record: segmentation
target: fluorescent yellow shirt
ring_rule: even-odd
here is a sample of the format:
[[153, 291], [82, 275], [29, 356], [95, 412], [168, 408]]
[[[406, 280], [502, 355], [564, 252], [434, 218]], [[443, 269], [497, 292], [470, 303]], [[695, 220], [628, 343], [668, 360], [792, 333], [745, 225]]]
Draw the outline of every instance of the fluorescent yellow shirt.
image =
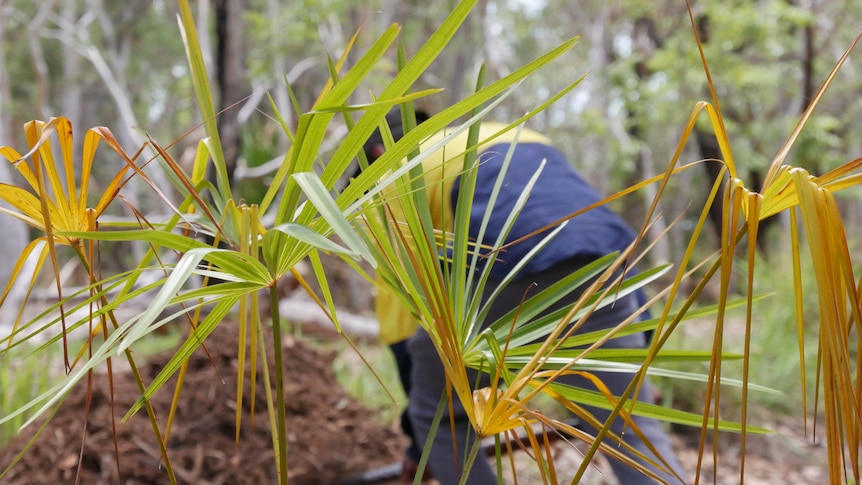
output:
[[[442, 149], [437, 150], [426, 158], [422, 163], [426, 193], [434, 229], [444, 231], [453, 231], [453, 214], [450, 195], [455, 182], [463, 168], [463, 162], [470, 130], [465, 130], [447, 142]], [[408, 339], [418, 328], [417, 318], [405, 305], [385, 284], [380, 284], [375, 306], [380, 328], [379, 335], [383, 342], [389, 344]], [[495, 145], [512, 143], [517, 138], [518, 143], [537, 143], [548, 144], [549, 140], [537, 132], [526, 129], [518, 130], [514, 128], [495, 137], [500, 131], [505, 129], [508, 125], [486, 121], [480, 125], [479, 145], [478, 154]], [[420, 145], [420, 151], [426, 151], [445, 137], [446, 129], [432, 136]]]

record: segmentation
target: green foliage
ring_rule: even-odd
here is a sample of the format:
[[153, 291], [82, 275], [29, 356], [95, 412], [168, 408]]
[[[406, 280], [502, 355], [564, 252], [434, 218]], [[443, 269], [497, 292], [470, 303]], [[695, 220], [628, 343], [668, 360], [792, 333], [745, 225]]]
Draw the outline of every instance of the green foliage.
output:
[[[23, 407], [33, 399], [51, 387], [59, 378], [60, 368], [56, 368], [55, 372], [51, 372], [51, 366], [55, 366], [62, 357], [62, 351], [56, 345], [48, 349], [35, 354], [29, 349], [18, 349], [0, 354], [0, 366], [3, 370], [0, 374], [0, 416], [6, 416]], [[8, 441], [16, 435], [27, 419], [22, 415], [4, 422], [0, 427], [0, 446], [4, 446]]]
[[[783, 415], [797, 415], [805, 409], [800, 378], [801, 367], [797, 347], [798, 339], [795, 327], [796, 317], [793, 298], [794, 282], [791, 268], [785, 265], [768, 264], [772, 260], [786, 256], [780, 253], [766, 259], [758, 253], [757, 264], [764, 268], [756, 274], [754, 292], [767, 296], [756, 303], [755, 310], [757, 317], [756, 328], [751, 337], [750, 364], [752, 382], [767, 383], [774, 392], [759, 392], [748, 395], [748, 405], [759, 412], [768, 412]], [[703, 384], [689, 380], [660, 378], [655, 381], [667, 401], [683, 409], [695, 409], [702, 406]], [[813, 277], [804, 277], [802, 291], [806, 326], [804, 336], [806, 362], [815, 362], [817, 358], [817, 328], [812, 322], [817, 322], [817, 287]], [[710, 318], [694, 320], [674, 334], [668, 342], [672, 347], [707, 351], [712, 343], [703, 336], [709, 333], [714, 323]], [[738, 310], [728, 313], [726, 352], [741, 354], [744, 350], [744, 314]], [[738, 419], [742, 396], [737, 388], [726, 392], [727, 402], [723, 413], [730, 419]], [[813, 409], [811, 400], [815, 390], [816, 369], [809, 365], [806, 369], [806, 381], [807, 409]], [[705, 372], [708, 365], [689, 361], [684, 363], [668, 363], [663, 368]], [[741, 378], [743, 370], [741, 361], [726, 361], [722, 373], [729, 378]], [[805, 260], [802, 269], [804, 275], [811, 275], [813, 270], [810, 260]]]
[[[252, 33], [254, 41], [248, 44], [247, 61], [249, 73], [255, 79], [266, 79], [272, 76], [271, 67], [276, 59], [294, 53], [299, 53], [306, 58], [321, 60], [327, 53], [321, 40], [319, 28], [324, 27], [331, 13], [342, 17], [346, 10], [339, 2], [302, 0], [278, 5], [277, 12], [272, 12], [264, 1], [253, 1], [251, 7], [245, 14], [248, 30]], [[293, 65], [303, 59], [302, 58], [289, 59]], [[277, 83], [283, 83], [284, 79], [268, 79]], [[315, 74], [320, 75], [320, 69]]]
[[355, 349], [343, 344], [334, 346], [337, 356], [332, 365], [336, 378], [341, 386], [353, 397], [369, 409], [377, 411], [376, 418], [387, 425], [398, 421], [399, 417], [407, 402], [399, 377], [397, 368], [391, 352], [385, 346], [360, 343]]
[[[759, 382], [769, 382], [771, 387], [783, 392], [783, 396], [765, 395], [752, 396], [755, 402], [761, 401], [766, 409], [798, 415], [804, 408], [813, 409], [812, 402], [816, 384], [816, 368], [809, 364], [817, 360], [818, 337], [817, 284], [813, 277], [813, 267], [811, 260], [802, 260], [802, 282], [804, 334], [807, 388], [803, 395], [800, 378], [801, 367], [798, 352], [785, 352], [784, 349], [792, 349], [797, 346], [797, 335], [795, 328], [794, 302], [787, 297], [794, 292], [792, 269], [782, 265], [770, 265], [755, 276], [755, 291], [774, 292], [773, 296], [760, 302], [757, 307], [758, 331], [752, 338], [752, 380]], [[758, 254], [758, 262], [766, 267], [769, 261]], [[809, 399], [807, 406], [803, 406], [803, 397]]]

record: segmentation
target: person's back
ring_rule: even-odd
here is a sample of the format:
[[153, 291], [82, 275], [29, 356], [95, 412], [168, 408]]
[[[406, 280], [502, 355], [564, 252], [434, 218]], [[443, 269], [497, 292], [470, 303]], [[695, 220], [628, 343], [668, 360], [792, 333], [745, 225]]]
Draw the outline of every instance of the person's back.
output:
[[[475, 238], [510, 147], [514, 144], [508, 169], [485, 232], [485, 243], [495, 241], [527, 182], [541, 166], [542, 171], [530, 196], [506, 240], [512, 241], [598, 202], [601, 197], [571, 166], [563, 155], [543, 136], [530, 130], [511, 130], [499, 136], [505, 124], [481, 123], [480, 140], [494, 139], [478, 148], [479, 166], [471, 212], [470, 237]], [[572, 218], [551, 243], [547, 246], [520, 271], [516, 279], [496, 299], [485, 322], [493, 322], [514, 308], [526, 291], [538, 291], [556, 282], [597, 258], [626, 247], [634, 238], [634, 232], [615, 214], [601, 205]], [[420, 327], [407, 342], [406, 348], [410, 365], [408, 415], [417, 443], [424, 443], [430, 431], [435, 412], [446, 385], [445, 371], [428, 334]], [[466, 142], [466, 132], [423, 160], [427, 196], [436, 229], [449, 230], [457, 201]], [[455, 442], [447, 424], [451, 422], [448, 413], [441, 421], [442, 428], [435, 434], [428, 464], [436, 479], [443, 485], [459, 483], [460, 464], [454, 456], [462, 456], [471, 445], [471, 426], [462, 406], [455, 401], [453, 414]], [[594, 313], [578, 332], [613, 328], [638, 309], [632, 294]], [[545, 234], [540, 234], [509, 248], [494, 265], [486, 294], [497, 286], [512, 266], [525, 256]], [[657, 421], [637, 417], [635, 422], [673, 469], [680, 473], [668, 438]], [[395, 311], [396, 299], [388, 300], [384, 296], [378, 302], [378, 314], [382, 328], [388, 325], [404, 325], [410, 313], [405, 310]], [[611, 461], [620, 482], [626, 484], [653, 483], [652, 479], [622, 463]], [[498, 481], [485, 462], [478, 460], [471, 470], [467, 483], [473, 485], [494, 484]], [[615, 395], [620, 395], [630, 383], [631, 374], [595, 372]], [[625, 348], [643, 348], [646, 343], [643, 333], [610, 340], [604, 347]], [[595, 390], [595, 386], [585, 377], [572, 375], [560, 379], [564, 384]], [[623, 440], [646, 456], [654, 456], [630, 429]], [[574, 303], [581, 291], [577, 290], [545, 313]], [[610, 415], [605, 410], [584, 406], [601, 423]], [[426, 150], [445, 136], [442, 131], [421, 145]], [[638, 400], [649, 400], [651, 393], [648, 383], [642, 390]], [[616, 420], [611, 430], [620, 436], [623, 426], [622, 420]], [[665, 482], [676, 480], [671, 475], [652, 468]], [[479, 387], [489, 386], [489, 377], [483, 375]], [[596, 429], [586, 426], [586, 430], [595, 433]]]

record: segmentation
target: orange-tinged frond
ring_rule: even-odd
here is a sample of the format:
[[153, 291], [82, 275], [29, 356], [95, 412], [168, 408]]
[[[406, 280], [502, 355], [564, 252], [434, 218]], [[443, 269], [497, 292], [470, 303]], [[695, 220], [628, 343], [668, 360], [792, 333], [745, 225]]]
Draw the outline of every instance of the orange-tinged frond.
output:
[[723, 163], [727, 166], [728, 172], [732, 178], [738, 177], [738, 173], [732, 154], [728, 138], [718, 106], [717, 100], [713, 100], [716, 104], [714, 106], [708, 103], [705, 106], [708, 116], [714, 128], [716, 139], [719, 145], [720, 152], [723, 158]]
[[[34, 120], [24, 124], [25, 136], [30, 149], [23, 155], [10, 147], [0, 147], [0, 154], [16, 167], [31, 187], [32, 192], [10, 185], [0, 186], [0, 198], [11, 204], [19, 213], [4, 211], [45, 232], [60, 244], [73, 245], [76, 240], [59, 236], [55, 237], [53, 233], [68, 231], [86, 231], [88, 227], [87, 205], [88, 189], [95, 153], [100, 139], [107, 138], [111, 141], [110, 146], [125, 159], [129, 158], [116, 142], [108, 129], [95, 128], [87, 131], [84, 141], [81, 162], [81, 189], [75, 185], [75, 164], [72, 126], [68, 119], [60, 117], [51, 119], [48, 123]], [[95, 211], [97, 218], [116, 195], [124, 174], [129, 167], [124, 167], [104, 192]], [[55, 160], [51, 146], [51, 139], [54, 134], [58, 137], [61, 161]], [[60, 170], [64, 173], [65, 181], [61, 180]]]
[[0, 207], [0, 212], [4, 213], [23, 222], [28, 225], [32, 227], [42, 229], [43, 225], [38, 221], [31, 218], [23, 214], [18, 212], [12, 211], [3, 207]]
[[35, 161], [39, 161], [41, 153], [39, 150], [42, 144], [40, 140], [43, 135], [43, 129], [45, 122], [38, 120], [32, 120], [24, 124], [25, 138], [28, 144], [30, 150], [23, 156], [20, 158], [28, 158], [32, 157]]
[[[50, 199], [44, 200], [19, 187], [0, 183], [0, 199], [10, 204], [17, 212], [10, 209], [0, 208], [1, 211], [12, 216], [41, 231], [47, 232], [45, 212], [47, 211], [48, 219], [51, 223], [54, 231], [82, 231], [86, 229], [85, 221], [81, 221], [63, 213]], [[61, 244], [66, 245], [74, 244], [74, 240], [63, 236], [56, 236], [56, 241]]]
[[777, 168], [771, 184], [763, 189], [763, 203], [758, 219], [762, 220], [782, 212], [799, 204], [799, 198], [796, 182], [796, 173], [802, 170], [809, 181], [820, 188], [833, 193], [862, 184], [862, 173], [852, 173], [862, 167], [862, 158], [847, 163], [819, 177], [815, 177], [798, 167], [783, 165]]
[[761, 219], [777, 214], [798, 204], [798, 198], [793, 180], [793, 167], [785, 166], [781, 166], [778, 170], [771, 184], [762, 189], [763, 201], [760, 214]]
[[94, 209], [97, 215], [101, 215], [107, 207], [116, 197], [120, 189], [125, 183], [127, 180], [124, 179], [128, 170], [128, 166], [124, 166], [124, 168], [119, 171], [104, 189], [103, 194], [98, 201]]
[[[121, 171], [124, 175], [127, 170], [131, 169], [146, 183], [155, 191], [164, 202], [168, 204], [175, 213], [181, 214], [170, 202], [163, 192], [138, 166], [135, 161], [141, 151], [141, 149], [132, 156], [128, 155], [122, 148], [110, 129], [102, 126], [92, 128], [91, 131], [95, 132], [109, 146], [118, 154], [125, 163], [124, 167]], [[99, 215], [104, 210], [114, 197], [116, 192], [105, 191], [97, 204], [96, 211]], [[114, 190], [119, 190], [117, 185]]]
[[[95, 128], [86, 134], [81, 161], [81, 189], [76, 188], [74, 147], [72, 126], [68, 119], [61, 117], [44, 122], [35, 120], [23, 125], [29, 151], [23, 155], [11, 147], [0, 147], [0, 154], [16, 167], [30, 185], [30, 189], [0, 183], [0, 198], [12, 207], [0, 210], [43, 232], [45, 236], [30, 244], [20, 258], [26, 258], [38, 242], [47, 242], [38, 258], [37, 273], [49, 255], [54, 271], [58, 298], [62, 300], [62, 290], [59, 278], [59, 264], [55, 244], [61, 244], [76, 247], [85, 265], [89, 267], [83, 247], [79, 247], [79, 239], [57, 234], [65, 232], [79, 232], [92, 230], [99, 214], [115, 196], [123, 170], [101, 198], [99, 212], [88, 209], [86, 205], [93, 161], [100, 137], [105, 138], [104, 133]], [[61, 303], [60, 309], [66, 365], [69, 370], [64, 309]], [[14, 280], [18, 278], [21, 270], [20, 262], [0, 301], [2, 305]], [[55, 158], [50, 140], [56, 135], [60, 159]], [[125, 154], [115, 142], [111, 147], [126, 159]], [[26, 302], [25, 298], [15, 324], [16, 329]], [[34, 280], [31, 280], [27, 295], [32, 291]]]
[[772, 183], [774, 178], [793, 146], [796, 140], [822, 98], [851, 52], [862, 38], [862, 32], [855, 37], [855, 38], [842, 55], [820, 87], [798, 122], [793, 131], [772, 162], [764, 179], [764, 186], [767, 187]]
[[20, 214], [10, 210], [2, 208], [0, 210], [20, 220], [37, 229], [44, 231], [44, 219], [41, 210], [41, 204], [38, 198], [26, 190], [16, 186], [5, 184], [0, 184], [0, 200], [4, 201], [20, 212]]
[[[78, 199], [78, 208], [82, 211], [87, 208], [87, 202], [90, 176], [95, 155], [97, 149], [101, 138], [92, 130], [86, 130], [82, 148], [81, 175], [81, 181], [80, 195]], [[103, 194], [110, 194], [111, 190], [105, 190]], [[97, 215], [102, 212], [97, 210]]]
[[[590, 459], [597, 450], [601, 450], [605, 455], [625, 464], [631, 468], [636, 470], [659, 481], [659, 478], [654, 471], [646, 467], [622, 452], [614, 443], [597, 441], [594, 436], [579, 429], [567, 423], [555, 420], [551, 420], [541, 415], [536, 415], [537, 419], [547, 426], [557, 430], [567, 436], [571, 436], [582, 442], [591, 446], [591, 450], [584, 456], [581, 466], [571, 483], [580, 483], [587, 466], [591, 466]], [[564, 405], [570, 402], [564, 398], [559, 396], [555, 399]]]
[[[77, 190], [75, 182], [75, 171], [73, 150], [74, 150], [72, 127], [70, 122], [66, 117], [56, 118], [56, 131], [59, 139], [60, 149], [62, 157], [63, 169], [66, 179], [66, 191], [68, 202], [72, 205], [77, 196]], [[77, 209], [83, 211], [84, 207]], [[56, 172], [56, 166], [53, 167]]]
[[[598, 421], [591, 412], [575, 402], [567, 399], [551, 388], [545, 387], [543, 391], [584, 422], [601, 431], [595, 436], [576, 433], [571, 433], [572, 429], [569, 425], [557, 421], [553, 421], [553, 427], [567, 434], [571, 434], [580, 440], [591, 445], [590, 449], [584, 456], [584, 464], [590, 461], [593, 455], [600, 449], [611, 457], [623, 462], [647, 475], [657, 479], [655, 472], [622, 453], [622, 448], [648, 463], [670, 470], [668, 464], [662, 459], [663, 467], [655, 463], [626, 442], [619, 436], [609, 430], [613, 419], [622, 419], [626, 424], [625, 429], [635, 433], [641, 440], [656, 456], [661, 457], [628, 413], [621, 407], [617, 418], [611, 418], [604, 422]], [[617, 406], [618, 400], [598, 377], [590, 373], [578, 371], [569, 371], [591, 381], [605, 397], [611, 405]], [[542, 386], [542, 381], [533, 381], [532, 386]], [[546, 372], [536, 377], [548, 376], [552, 373]], [[548, 421], [543, 420], [544, 423], [551, 425]], [[576, 478], [580, 476], [580, 471]]]
[[700, 37], [700, 35], [689, 0], [686, 0], [687, 9], [693, 33], [711, 97], [713, 106], [708, 106], [708, 112], [724, 162], [732, 178], [736, 178], [738, 176], [731, 150], [728, 137], [720, 107], [719, 99], [715, 87]]
[[819, 177], [817, 180], [821, 187], [833, 193], [848, 188], [858, 186], [862, 183], [862, 174], [853, 174], [855, 175], [846, 176], [836, 180], [823, 184]]
[[[793, 173], [800, 200], [800, 210], [814, 267], [814, 276], [817, 282], [820, 319], [819, 328], [820, 381], [822, 385], [829, 462], [828, 466], [833, 483], [838, 483], [841, 479], [845, 465], [851, 467], [855, 478], [859, 478], [858, 451], [861, 431], [859, 393], [854, 387], [854, 368], [850, 350], [849, 338], [854, 320], [859, 322], [859, 305], [846, 238], [840, 216], [831, 193], [817, 186], [804, 170], [797, 169]], [[848, 315], [848, 307], [852, 316]]]
[[[720, 289], [718, 309], [716, 317], [711, 358], [708, 371], [708, 378], [704, 401], [703, 416], [699, 441], [699, 455], [697, 465], [697, 473], [699, 477], [702, 467], [703, 453], [709, 429], [710, 408], [713, 412], [713, 425], [712, 433], [713, 441], [717, 440], [721, 393], [722, 365], [722, 356], [724, 344], [725, 313], [733, 272], [733, 263], [740, 232], [744, 230], [745, 226], [740, 226], [740, 220], [743, 216], [742, 212], [745, 207], [744, 198], [747, 192], [741, 180], [732, 178], [727, 181], [722, 202], [721, 243], [719, 264], [720, 270]], [[713, 459], [716, 463], [718, 459], [717, 449], [713, 449]]]
[[[34, 267], [28, 283], [28, 289], [25, 301], [29, 295], [34, 285], [45, 259], [46, 251], [46, 246], [43, 245], [44, 239], [39, 238], [32, 241], [25, 246], [18, 258], [9, 276], [2, 294], [0, 297], [0, 308], [4, 304], [12, 288], [16, 284], [21, 273], [30, 256], [36, 248], [42, 245], [41, 256], [36, 259]], [[7, 342], [7, 347], [13, 343], [13, 338], [17, 332], [19, 325], [21, 311], [23, 311], [23, 303], [19, 311], [19, 315], [13, 327]]]
[[795, 209], [790, 211], [791, 256], [792, 260], [794, 297], [794, 303], [796, 319], [797, 341], [799, 354], [801, 386], [801, 398], [803, 414], [803, 422], [807, 434], [808, 426], [807, 383], [807, 376], [805, 360], [805, 322], [803, 316], [803, 292], [799, 237], [799, 228], [797, 218], [797, 212]]
[[824, 186], [850, 175], [854, 172], [862, 168], [862, 157], [853, 160], [831, 170], [817, 178], [818, 184]]
[[[745, 191], [744, 205], [747, 209], [748, 213], [747, 227], [748, 231], [748, 263], [747, 296], [743, 362], [743, 377], [741, 407], [741, 449], [746, 450], [748, 410], [748, 399], [751, 347], [751, 338], [754, 292], [754, 282], [757, 241], [761, 209], [763, 198], [761, 194]], [[745, 465], [745, 454], [743, 453], [740, 460], [740, 480], [744, 481]]]
[[[423, 234], [410, 234], [411, 226], [397, 223], [398, 218], [394, 213], [402, 214], [406, 211], [414, 210], [412, 197], [404, 197], [391, 201], [385, 206], [386, 216], [392, 228], [391, 238], [397, 242], [393, 256], [400, 261], [389, 267], [399, 269], [394, 276], [400, 280], [400, 285], [405, 288], [416, 288], [410, 292], [411, 297], [419, 299], [424, 295], [435, 295], [428, 298], [424, 305], [431, 304], [420, 318], [421, 324], [427, 328], [446, 372], [456, 393], [472, 423], [476, 424], [473, 402], [473, 387], [468, 377], [464, 366], [463, 349], [454, 325], [454, 319], [451, 314], [451, 305], [445, 292], [442, 278], [436, 258], [437, 250], [429, 246], [421, 250], [416, 249], [418, 244], [433, 245], [434, 241], [428, 241]], [[415, 281], [407, 275], [407, 267], [414, 268], [418, 277]], [[384, 245], [382, 241], [377, 241], [382, 250]]]
[[521, 411], [522, 406], [518, 399], [512, 399], [505, 396], [503, 391], [499, 389], [494, 390], [486, 387], [473, 392], [472, 397], [475, 421], [477, 428], [477, 433], [481, 436], [491, 436], [521, 427], [532, 422], [524, 417]]
[[[192, 181], [188, 178], [180, 167], [167, 152], [163, 147], [150, 137], [148, 137], [149, 142], [156, 150], [163, 160], [188, 191], [189, 194], [194, 198], [198, 205], [220, 233], [225, 242], [231, 242], [222, 229], [222, 225], [217, 223], [216, 218], [209, 209], [209, 207], [196, 189]], [[156, 188], [158, 193], [169, 206], [181, 217], [183, 217], [181, 212], [173, 206], [167, 198]], [[119, 148], [112, 136], [109, 145], [116, 146], [115, 150]], [[239, 221], [235, 218], [235, 224], [239, 224]], [[229, 212], [226, 209], [225, 213]]]
[[[40, 272], [49, 254], [48, 246], [46, 237], [39, 237], [29, 243], [22, 252], [29, 251], [29, 252], [41, 245], [32, 271], [33, 275], [31, 278], [16, 317], [15, 328], [19, 328], [21, 320], [22, 320], [26, 302], [28, 301], [37, 283], [37, 276]], [[11, 335], [14, 335], [14, 330]]]
[[7, 159], [10, 163], [25, 179], [34, 190], [38, 187], [37, 183], [31, 169], [27, 163], [23, 160], [22, 156], [18, 151], [11, 147], [3, 146], [0, 149], [0, 155]]
[[41, 194], [40, 199], [49, 200], [54, 200], [59, 210], [56, 215], [52, 214], [53, 224], [63, 227], [72, 227], [70, 221], [72, 217], [67, 197], [72, 196], [65, 191], [58, 172], [51, 145], [51, 135], [56, 132], [60, 135], [57, 126], [64, 125], [63, 120], [69, 121], [64, 118], [53, 118], [47, 123], [39, 121], [31, 121], [25, 124], [25, 134], [31, 149], [23, 158], [32, 157], [34, 172], [37, 176], [37, 183], [39, 185], [38, 174], [42, 171], [50, 187], [50, 194], [41, 192], [46, 189], [41, 188], [37, 191]]

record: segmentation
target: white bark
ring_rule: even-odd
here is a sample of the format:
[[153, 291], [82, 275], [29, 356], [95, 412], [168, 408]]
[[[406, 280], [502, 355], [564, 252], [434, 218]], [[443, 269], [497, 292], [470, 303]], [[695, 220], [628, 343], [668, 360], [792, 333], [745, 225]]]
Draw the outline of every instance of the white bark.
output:
[[40, 7], [38, 12], [30, 21], [27, 26], [29, 52], [33, 66], [34, 76], [37, 86], [36, 103], [36, 115], [41, 119], [45, 120], [50, 114], [51, 109], [48, 107], [47, 100], [49, 85], [49, 71], [42, 47], [40, 34], [54, 6], [54, 2], [44, 2]]
[[[116, 37], [117, 32], [105, 26], [111, 22], [103, 18], [105, 14], [99, 1], [90, 2], [88, 11], [78, 19], [70, 18], [67, 14], [57, 18], [56, 22], [58, 29], [57, 33], [47, 34], [56, 38], [89, 62], [104, 84], [116, 109], [119, 120], [119, 127], [114, 131], [121, 144], [128, 153], [133, 153], [147, 141], [139, 131], [140, 126], [133, 109], [132, 102], [128, 94], [129, 90], [123, 72], [128, 63], [128, 42]], [[141, 200], [153, 199], [149, 194], [140, 197], [148, 190], [134, 177], [124, 192], [124, 196], [139, 210], [146, 212], [149, 208], [141, 206]], [[108, 52], [110, 60], [103, 53], [103, 47], [95, 45], [90, 36], [91, 25], [97, 21], [109, 42], [117, 49]], [[146, 171], [155, 184], [164, 190], [172, 185], [160, 169]], [[136, 162], [141, 163], [155, 156], [155, 152], [147, 148]], [[81, 134], [86, 127], [76, 127]]]
[[[82, 133], [82, 125], [83, 121], [82, 110], [83, 91], [82, 84], [78, 82], [66, 82], [63, 88], [63, 93], [59, 101], [61, 110], [59, 114], [68, 118], [74, 128], [78, 133]], [[62, 62], [63, 76], [67, 79], [79, 79], [81, 73], [82, 57], [74, 55], [63, 56]], [[76, 9], [75, 2], [64, 2], [61, 6], [60, 17], [71, 23], [75, 23]], [[74, 136], [74, 153], [81, 153], [84, 136]]]
[[[214, 87], [216, 84], [213, 74], [216, 70], [214, 66], [213, 49], [210, 36], [206, 27], [210, 25], [211, 7], [211, 1], [199, 1], [198, 4], [197, 16], [195, 21], [198, 31], [198, 40], [204, 63], [207, 68], [207, 72], [209, 77], [209, 84]], [[196, 119], [200, 117], [196, 110]]]
[[[316, 328], [326, 332], [337, 332], [335, 326], [315, 302], [301, 297], [292, 297], [279, 301], [280, 316], [292, 324]], [[376, 319], [339, 310], [337, 312], [339, 324], [343, 332], [352, 337], [369, 339], [377, 339], [379, 331], [379, 325]]]

